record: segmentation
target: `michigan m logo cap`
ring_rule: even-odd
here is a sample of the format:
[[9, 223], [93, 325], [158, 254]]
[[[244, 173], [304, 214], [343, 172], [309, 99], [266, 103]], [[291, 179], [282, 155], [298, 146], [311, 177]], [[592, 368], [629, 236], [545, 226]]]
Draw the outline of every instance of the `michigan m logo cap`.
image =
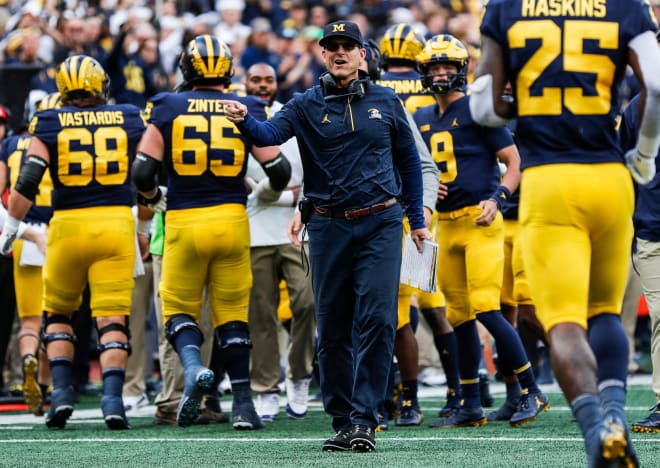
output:
[[331, 38], [343, 38], [352, 40], [362, 46], [363, 42], [363, 37], [357, 24], [350, 21], [336, 21], [325, 26], [323, 36], [319, 42], [319, 43], [323, 48]]

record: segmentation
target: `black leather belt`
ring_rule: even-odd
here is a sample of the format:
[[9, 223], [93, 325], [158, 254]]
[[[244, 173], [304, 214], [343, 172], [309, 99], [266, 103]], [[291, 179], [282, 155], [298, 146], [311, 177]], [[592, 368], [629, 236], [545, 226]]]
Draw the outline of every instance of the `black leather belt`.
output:
[[326, 217], [350, 220], [361, 218], [374, 213], [378, 213], [396, 204], [398, 199], [392, 198], [390, 199], [370, 206], [348, 210], [335, 210], [327, 208], [314, 207], [314, 213]]

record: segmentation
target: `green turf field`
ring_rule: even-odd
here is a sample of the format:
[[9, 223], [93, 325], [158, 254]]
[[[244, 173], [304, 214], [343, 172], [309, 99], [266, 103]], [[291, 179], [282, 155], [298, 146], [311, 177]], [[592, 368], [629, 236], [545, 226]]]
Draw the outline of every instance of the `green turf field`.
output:
[[[545, 386], [553, 407], [532, 424], [514, 429], [506, 423], [491, 423], [481, 428], [441, 430], [426, 427], [397, 428], [392, 425], [389, 431], [377, 434], [377, 451], [371, 454], [325, 453], [320, 451], [321, 442], [332, 433], [329, 419], [318, 404], [312, 405], [307, 418], [301, 421], [290, 420], [281, 412], [278, 420], [268, 424], [265, 430], [241, 432], [233, 430], [228, 423], [186, 428], [152, 426], [153, 406], [142, 409], [130, 418], [133, 430], [117, 432], [106, 429], [98, 405], [99, 397], [86, 397], [78, 404], [67, 427], [62, 430], [47, 430], [42, 419], [21, 413], [0, 413], [0, 466], [25, 467], [178, 467], [244, 466], [249, 467], [324, 466], [397, 467], [436, 466], [467, 467], [574, 467], [585, 466], [581, 436], [565, 402], [556, 386]], [[643, 383], [631, 383], [628, 401], [628, 418], [634, 420], [646, 416], [653, 399], [647, 378]], [[660, 434], [632, 434], [643, 466], [660, 466]], [[442, 405], [443, 388], [421, 390], [421, 405], [429, 423]], [[501, 404], [503, 387], [499, 385], [493, 388], [497, 404]], [[229, 407], [230, 397], [224, 397], [224, 406]]]

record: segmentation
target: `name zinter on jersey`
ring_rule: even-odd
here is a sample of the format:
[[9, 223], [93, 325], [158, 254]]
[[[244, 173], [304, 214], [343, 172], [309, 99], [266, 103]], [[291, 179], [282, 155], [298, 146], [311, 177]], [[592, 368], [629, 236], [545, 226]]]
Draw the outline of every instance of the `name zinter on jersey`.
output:
[[526, 17], [561, 16], [573, 16], [602, 18], [606, 16], [607, 10], [606, 0], [522, 0], [521, 5], [521, 16]]
[[97, 111], [87, 111], [65, 112], [58, 113], [59, 122], [62, 127], [75, 127], [93, 125], [119, 125], [124, 124], [124, 116], [122, 110], [112, 111], [106, 111], [101, 110]]
[[188, 105], [187, 111], [191, 113], [205, 113], [209, 112], [214, 113], [224, 113], [224, 107], [220, 100], [214, 99], [187, 99]]

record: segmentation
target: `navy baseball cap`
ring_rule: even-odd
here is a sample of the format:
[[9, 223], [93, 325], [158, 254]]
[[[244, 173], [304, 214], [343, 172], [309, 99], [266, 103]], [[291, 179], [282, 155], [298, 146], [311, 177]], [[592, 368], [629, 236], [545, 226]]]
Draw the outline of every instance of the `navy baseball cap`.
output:
[[362, 35], [358, 26], [356, 23], [349, 21], [336, 21], [325, 26], [323, 33], [323, 36], [319, 42], [322, 47], [331, 39], [336, 38], [345, 38], [350, 39], [362, 46], [363, 42]]

